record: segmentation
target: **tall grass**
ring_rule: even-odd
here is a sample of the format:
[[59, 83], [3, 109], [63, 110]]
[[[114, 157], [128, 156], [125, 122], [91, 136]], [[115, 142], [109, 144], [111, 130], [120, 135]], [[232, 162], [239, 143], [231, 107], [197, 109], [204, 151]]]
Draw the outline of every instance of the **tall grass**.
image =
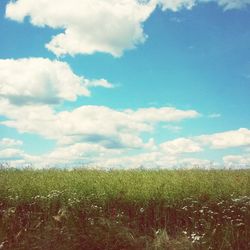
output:
[[133, 170], [129, 171], [112, 171], [76, 170], [70, 171], [53, 169], [37, 171], [31, 170], [0, 170], [0, 248], [13, 249], [210, 249], [249, 249], [250, 225], [250, 170], [227, 171], [223, 170], [174, 170], [146, 171]]
[[13, 197], [18, 196], [18, 200], [28, 200], [38, 195], [45, 196], [54, 190], [62, 191], [61, 198], [66, 200], [72, 197], [72, 194], [80, 199], [95, 200], [99, 202], [105, 202], [120, 197], [124, 200], [142, 203], [147, 203], [151, 200], [162, 200], [170, 202], [180, 201], [184, 198], [189, 197], [202, 197], [206, 196], [210, 199], [218, 199], [228, 197], [232, 195], [239, 196], [249, 195], [250, 191], [250, 175], [249, 170], [233, 171], [218, 170], [211, 171], [197, 170], [185, 171], [181, 170], [177, 171], [114, 171], [108, 172], [88, 170], [63, 171], [61, 170], [44, 170], [40, 171], [26, 170], [8, 170], [4, 171], [0, 171], [0, 198], [11, 196]]

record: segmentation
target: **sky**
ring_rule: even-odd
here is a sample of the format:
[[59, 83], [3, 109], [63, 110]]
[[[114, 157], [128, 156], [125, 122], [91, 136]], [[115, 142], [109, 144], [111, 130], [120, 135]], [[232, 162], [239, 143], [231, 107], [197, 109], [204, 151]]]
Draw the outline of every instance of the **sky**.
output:
[[250, 161], [250, 0], [70, 0], [35, 0], [18, 0], [14, 1], [0, 0], [0, 162], [2, 166], [43, 168], [54, 167], [62, 168], [85, 167], [106, 169], [115, 168], [123, 169], [138, 168], [249, 168]]

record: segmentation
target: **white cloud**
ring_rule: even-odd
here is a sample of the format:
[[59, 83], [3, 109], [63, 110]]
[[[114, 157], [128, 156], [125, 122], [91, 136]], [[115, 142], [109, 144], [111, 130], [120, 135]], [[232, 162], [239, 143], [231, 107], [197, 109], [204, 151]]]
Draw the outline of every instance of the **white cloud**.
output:
[[[202, 159], [190, 156], [190, 154], [202, 151], [204, 143], [200, 141], [200, 137], [186, 138], [179, 138], [165, 142], [157, 146], [152, 138], [148, 143], [141, 142], [141, 146], [132, 151], [129, 144], [123, 147], [108, 147], [98, 138], [94, 139], [95, 135], [91, 138], [69, 145], [60, 145], [50, 153], [45, 155], [35, 156], [29, 155], [18, 149], [11, 148], [0, 151], [0, 160], [3, 162], [9, 162], [13, 165], [18, 166], [24, 166], [30, 164], [37, 168], [60, 166], [86, 166], [91, 168], [96, 167], [105, 169], [110, 168], [122, 168], [126, 169], [143, 167], [148, 169], [153, 168], [191, 168], [195, 167], [208, 168], [219, 166], [219, 163], [213, 163], [208, 159]], [[233, 155], [225, 155], [223, 158], [224, 166], [236, 168], [246, 167], [250, 165], [250, 157], [247, 150], [245, 154]], [[111, 141], [117, 139], [114, 134], [113, 140], [111, 137]], [[135, 134], [130, 137], [132, 138], [138, 136]], [[229, 131], [218, 134], [227, 134]], [[132, 139], [129, 138], [127, 142]]]
[[181, 131], [182, 129], [182, 127], [181, 126], [173, 125], [165, 125], [162, 127], [174, 133], [177, 133]]
[[22, 150], [10, 148], [5, 149], [1, 150], [0, 151], [0, 164], [1, 162], [1, 161], [6, 160], [20, 159], [23, 158], [24, 154], [24, 152]]
[[188, 158], [184, 158], [179, 160], [177, 160], [175, 164], [180, 167], [183, 168], [187, 169], [198, 168], [208, 169], [212, 167], [214, 165], [212, 165], [210, 160], [197, 158], [189, 157]]
[[13, 139], [11, 138], [3, 138], [1, 139], [0, 140], [0, 148], [2, 147], [6, 148], [7, 147], [20, 146], [24, 143], [22, 141]]
[[223, 157], [223, 160], [226, 166], [232, 167], [236, 168], [234, 167], [249, 167], [250, 165], [250, 156], [249, 154], [247, 155], [227, 155]]
[[195, 5], [197, 1], [195, 0], [159, 0], [160, 5], [161, 5], [163, 10], [165, 11], [166, 10], [178, 11], [183, 8], [192, 9]]
[[[56, 130], [58, 129], [57, 124], [56, 117], [53, 110], [47, 105], [29, 105], [17, 106], [10, 103], [6, 100], [0, 100], [0, 114], [6, 117], [7, 120], [2, 121], [1, 124], [18, 129], [20, 133], [21, 132], [25, 132], [36, 133], [43, 135], [49, 134], [54, 132], [55, 136], [61, 132]], [[54, 130], [51, 126], [51, 124], [54, 124]], [[43, 131], [43, 133], [39, 133], [39, 131]]]
[[0, 59], [0, 97], [7, 99], [12, 103], [19, 105], [34, 103], [54, 104], [64, 100], [73, 101], [77, 100], [77, 96], [88, 96], [91, 94], [87, 87], [93, 87], [100, 86], [108, 88], [112, 87], [112, 84], [108, 83], [105, 79], [91, 81], [73, 73], [71, 69], [67, 63], [58, 61], [56, 60], [52, 61], [48, 59], [40, 58], [25, 58], [23, 59]]
[[83, 106], [76, 109], [71, 112], [62, 112], [57, 114], [57, 120], [60, 120], [64, 127], [60, 129], [63, 131], [63, 135], [74, 140], [81, 140], [88, 141], [97, 142], [101, 143], [107, 147], [111, 148], [122, 147], [143, 147], [143, 142], [139, 135], [142, 131], [150, 131], [152, 128], [148, 124], [134, 120], [132, 117], [121, 111], [117, 111], [107, 107], [101, 106]]
[[190, 139], [184, 138], [177, 138], [177, 139], [165, 142], [161, 144], [160, 143], [160, 148], [165, 152], [169, 154], [174, 154], [189, 153], [193, 153], [202, 151], [202, 149], [198, 143]]
[[18, 147], [24, 144], [23, 143], [23, 142], [19, 140], [17, 140], [10, 138], [4, 138], [0, 139], [0, 168], [6, 166], [6, 167], [8, 166], [9, 167], [10, 165], [5, 163], [10, 161], [12, 162], [18, 160], [23, 159], [23, 158], [25, 154], [23, 151], [14, 147]]
[[164, 107], [160, 108], [146, 108], [138, 109], [137, 111], [129, 110], [125, 111], [129, 114], [136, 120], [140, 121], [155, 122], [168, 122], [179, 121], [185, 119], [197, 118], [199, 115], [198, 111], [192, 110], [179, 110], [175, 108], [171, 107]]
[[125, 49], [133, 49], [136, 45], [145, 41], [146, 37], [143, 31], [142, 25], [145, 20], [149, 17], [156, 5], [153, 3], [140, 3], [135, 0], [124, 0], [120, 1], [114, 0], [106, 0], [102, 1], [96, 0], [52, 0], [36, 0], [36, 4], [31, 0], [20, 0], [8, 3], [6, 10], [6, 17], [21, 22], [26, 16], [30, 16], [30, 21], [33, 25], [42, 27], [47, 26], [54, 28], [63, 28], [64, 32], [54, 36], [50, 42], [45, 46], [58, 56], [66, 54], [74, 55], [79, 53], [86, 54], [91, 54], [95, 52], [104, 52], [109, 53], [115, 56], [120, 56]]
[[[127, 169], [142, 168], [151, 169], [182, 168], [191, 168], [195, 167], [210, 168], [211, 164], [209, 160], [201, 159], [197, 158], [183, 157], [179, 155], [166, 154], [165, 152], [156, 149], [145, 152], [140, 150], [131, 155], [131, 151], [124, 149], [109, 149], [97, 144], [87, 143], [76, 143], [73, 145], [65, 146], [57, 148], [49, 154], [36, 156], [26, 154], [19, 150], [15, 150], [11, 149], [4, 152], [0, 152], [0, 163], [7, 163], [11, 167], [20, 167], [31, 166], [38, 169], [52, 167], [82, 167], [104, 169], [116, 168]], [[5, 158], [1, 158], [2, 155]]]
[[98, 160], [93, 164], [88, 165], [91, 167], [94, 166], [98, 166], [104, 169], [110, 168], [133, 169], [139, 168], [150, 169], [160, 169], [183, 168], [196, 168], [197, 166], [205, 168], [210, 168], [211, 164], [209, 160], [196, 158], [183, 158], [179, 156], [173, 155], [167, 155], [162, 152], [152, 151], [154, 152], [139, 153], [133, 156], [127, 156], [125, 155], [102, 158]]
[[[6, 100], [0, 102], [0, 114], [8, 118], [0, 124], [15, 128], [20, 132], [35, 133], [49, 139], [55, 139], [58, 143], [57, 148], [52, 152], [46, 155], [38, 156], [33, 156], [26, 154], [20, 150], [11, 148], [6, 151], [2, 150], [0, 155], [1, 161], [11, 161], [15, 160], [15, 164], [33, 163], [36, 166], [55, 166], [59, 164], [77, 165], [86, 164], [90, 166], [101, 166], [105, 168], [114, 167], [119, 167], [134, 168], [142, 166], [149, 168], [160, 167], [158, 168], [177, 167], [191, 167], [195, 166], [210, 167], [211, 165], [209, 160], [193, 158], [187, 155], [205, 150], [205, 146], [216, 149], [232, 147], [250, 146], [250, 131], [246, 128], [207, 135], [198, 136], [187, 138], [179, 138], [157, 145], [152, 138], [146, 142], [142, 138], [142, 133], [151, 133], [154, 128], [155, 122], [167, 121], [175, 119], [181, 119], [179, 115], [173, 116], [173, 109], [159, 108], [165, 110], [165, 114], [149, 107], [148, 111], [150, 115], [146, 114], [147, 109], [143, 109], [143, 113], [138, 110], [130, 110], [118, 111], [107, 107], [97, 106], [83, 106], [71, 111], [55, 112], [49, 105], [28, 105], [18, 106], [11, 104]], [[249, 157], [237, 155], [223, 158], [226, 165], [230, 162], [238, 162], [238, 165], [248, 162]], [[8, 139], [1, 139], [2, 144], [8, 144], [11, 146], [21, 145], [21, 142]], [[151, 116], [152, 111], [160, 116], [159, 117]], [[182, 115], [182, 119], [190, 117]], [[170, 117], [166, 111], [167, 110], [171, 113]], [[132, 157], [130, 152], [136, 153]], [[176, 109], [176, 113], [180, 114], [179, 110]], [[190, 114], [189, 110], [186, 114]]]
[[[134, 169], [142, 167], [147, 168], [155, 168], [161, 166], [163, 160], [161, 156], [163, 156], [158, 152], [150, 152], [148, 153], [140, 153], [133, 156], [129, 156], [123, 155], [124, 156], [102, 159], [102, 160], [98, 162], [98, 165], [102, 166], [105, 168], [115, 168], [130, 169]], [[168, 157], [168, 160], [170, 160], [170, 157]], [[170, 165], [164, 165], [167, 167]]]
[[60, 144], [70, 144], [83, 141], [98, 143], [108, 148], [113, 148], [126, 147], [133, 148], [148, 147], [153, 143], [148, 143], [143, 141], [140, 136], [142, 132], [151, 132], [154, 128], [154, 123], [159, 122], [173, 121], [183, 119], [193, 118], [198, 115], [198, 112], [190, 110], [185, 111], [172, 108], [164, 108], [154, 109], [150, 108], [141, 110], [131, 110], [119, 111], [103, 106], [82, 106], [71, 111], [64, 111], [56, 113], [52, 108], [47, 105], [31, 105], [17, 106], [10, 103], [6, 100], [0, 100], [0, 114], [6, 117], [0, 124], [10, 127], [15, 128], [20, 132], [33, 133], [41, 135], [48, 139], [54, 139]]
[[184, 8], [191, 10], [189, 9], [191, 9], [198, 4], [213, 2], [217, 3], [220, 6], [225, 10], [240, 9], [244, 8], [248, 5], [250, 4], [250, 0], [158, 0], [160, 5], [161, 5], [163, 10], [167, 10], [178, 11]]
[[221, 114], [217, 113], [211, 113], [213, 114], [209, 114], [208, 117], [209, 118], [214, 119], [222, 117], [221, 116]]
[[210, 146], [211, 148], [220, 149], [234, 147], [238, 147], [250, 145], [250, 130], [249, 130], [245, 128], [239, 128], [241, 129], [212, 134], [210, 135], [205, 135], [197, 136], [195, 139], [201, 143]]
[[[121, 154], [122, 150], [118, 149], [108, 149], [99, 144], [87, 143], [75, 143], [75, 144], [67, 146], [57, 148], [49, 154], [41, 156], [35, 159], [36, 162], [40, 165], [46, 166], [44, 165], [53, 166], [62, 164], [66, 164], [79, 166], [80, 164], [84, 165], [88, 165], [94, 162], [94, 163], [99, 159], [105, 157], [105, 158], [110, 157], [116, 156]], [[30, 161], [34, 160], [34, 159], [30, 158]]]
[[[40, 168], [62, 166], [73, 167], [71, 166], [80, 167], [97, 168], [104, 169], [115, 168], [130, 169], [142, 167], [148, 169], [157, 168], [161, 169], [168, 168], [196, 168], [196, 167], [209, 169], [222, 166], [218, 162], [213, 163], [208, 159], [204, 159], [187, 156], [186, 154], [198, 152], [202, 150], [201, 146], [195, 141], [197, 137], [191, 138], [178, 138], [174, 140], [168, 141], [158, 146], [151, 140], [149, 141], [150, 147], [139, 148], [135, 151], [130, 151], [129, 148], [108, 148], [98, 142], [81, 142], [70, 145], [64, 145], [60, 146], [47, 155], [34, 156], [26, 154], [20, 150], [12, 149], [4, 150], [0, 151], [0, 158], [2, 162], [9, 162], [11, 166], [21, 167], [23, 166], [30, 165], [36, 168]], [[250, 163], [250, 157], [248, 153], [240, 155], [227, 155], [223, 157], [224, 167], [236, 168], [249, 167]]]
[[218, 4], [224, 8], [224, 10], [239, 9], [245, 8], [246, 6], [250, 4], [250, 0], [217, 0]]
[[22, 133], [32, 133], [40, 135], [48, 139], [56, 140], [58, 144], [69, 144], [85, 142], [97, 143], [107, 148], [132, 148], [155, 147], [152, 142], [145, 142], [141, 137], [141, 133], [153, 131], [155, 123], [164, 122], [171, 122], [198, 117], [199, 113], [194, 110], [182, 110], [171, 107], [151, 108], [144, 108], [136, 110], [127, 110], [119, 111], [103, 106], [82, 106], [69, 111], [56, 112], [52, 103], [57, 103], [64, 100], [74, 101], [80, 95], [89, 94], [88, 88], [100, 86], [108, 88], [113, 86], [104, 79], [91, 81], [78, 76], [74, 74], [66, 63], [40, 58], [24, 59], [14, 60], [12, 59], [0, 60], [0, 114], [6, 118], [0, 124], [16, 129]]
[[150, 17], [157, 5], [161, 7], [164, 12], [165, 10], [178, 11], [184, 8], [191, 9], [196, 5], [200, 3], [215, 2], [226, 10], [243, 8], [249, 4], [250, 0], [151, 0], [147, 1], [131, 0], [105, 0], [101, 1], [97, 0], [52, 0], [36, 0], [36, 4], [31, 0], [18, 0], [9, 2], [6, 8], [6, 17], [15, 21], [22, 22], [25, 17], [30, 17], [30, 21], [33, 25], [41, 27], [47, 26], [55, 29], [57, 28], [65, 30], [54, 37], [46, 46], [48, 49], [58, 56], [69, 54], [71, 55], [80, 54], [92, 54], [96, 52], [102, 52], [111, 54], [114, 56], [121, 56], [125, 50], [132, 49], [146, 40], [147, 36], [144, 32], [143, 27], [144, 22]]
[[113, 88], [114, 86], [114, 85], [110, 83], [106, 80], [105, 79], [93, 80], [87, 80], [86, 78], [85, 82], [85, 86], [88, 87], [100, 87], [109, 88]]

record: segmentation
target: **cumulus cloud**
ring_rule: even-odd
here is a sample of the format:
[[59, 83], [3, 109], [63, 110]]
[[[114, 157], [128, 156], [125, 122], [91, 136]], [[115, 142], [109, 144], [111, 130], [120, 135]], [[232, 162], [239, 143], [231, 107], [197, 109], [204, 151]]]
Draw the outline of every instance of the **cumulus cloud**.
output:
[[88, 87], [100, 87], [109, 88], [113, 88], [114, 86], [114, 85], [110, 83], [106, 80], [104, 79], [94, 80], [90, 80], [86, 79], [85, 82], [85, 86]]
[[92, 164], [93, 165], [100, 159], [109, 157], [113, 157], [121, 154], [122, 151], [119, 149], [108, 149], [98, 144], [95, 144], [84, 142], [80, 143], [76, 143], [72, 145], [65, 146], [56, 148], [51, 152], [45, 155], [37, 156], [32, 156], [28, 155], [24, 156], [25, 161], [32, 163], [32, 165], [39, 167], [68, 165], [69, 166], [84, 166]]
[[160, 148], [165, 152], [171, 154], [190, 153], [198, 152], [202, 151], [202, 149], [200, 145], [196, 142], [190, 139], [184, 138], [177, 138], [177, 139], [165, 142], [160, 145]]
[[[214, 149], [224, 149], [234, 147], [245, 147], [250, 145], [250, 130], [244, 128], [240, 128], [240, 129], [211, 134], [196, 136], [188, 138], [178, 138], [173, 140], [167, 141], [161, 144], [160, 145], [160, 149], [167, 153], [171, 154], [192, 153], [203, 151], [207, 147]], [[247, 152], [247, 147], [246, 150]]]
[[207, 145], [211, 147], [211, 148], [220, 149], [234, 147], [238, 147], [250, 145], [250, 130], [246, 128], [241, 128], [237, 130], [233, 130], [209, 135], [202, 135], [195, 138], [196, 140], [205, 145]]
[[75, 75], [67, 63], [55, 60], [53, 61], [43, 58], [25, 58], [23, 59], [0, 59], [0, 97], [7, 99], [12, 103], [17, 105], [41, 103], [46, 104], [55, 104], [64, 100], [71, 101], [75, 101], [78, 96], [89, 96], [90, 94], [89, 87], [95, 87], [99, 86], [107, 88], [113, 87], [112, 85], [104, 79], [94, 80], [93, 81], [86, 79], [82, 76]]
[[107, 157], [98, 159], [93, 163], [88, 166], [91, 167], [99, 166], [99, 168], [109, 169], [110, 168], [133, 169], [143, 168], [144, 169], [160, 169], [183, 168], [196, 168], [197, 166], [207, 168], [211, 166], [209, 160], [202, 159], [196, 158], [187, 158], [174, 155], [167, 155], [162, 152], [148, 152], [144, 153], [139, 153], [133, 156], [123, 155], [117, 156], [113, 155], [113, 157]]
[[117, 57], [122, 55], [125, 50], [132, 49], [146, 40], [147, 36], [144, 32], [143, 25], [153, 12], [156, 7], [160, 6], [163, 11], [178, 11], [184, 8], [191, 9], [196, 5], [200, 3], [215, 2], [226, 10], [243, 8], [249, 4], [250, 0], [151, 0], [147, 1], [133, 0], [106, 0], [102, 1], [96, 0], [52, 0], [36, 0], [36, 4], [31, 0], [19, 0], [9, 2], [6, 8], [6, 17], [15, 21], [22, 22], [25, 17], [29, 17], [30, 22], [36, 26], [43, 27], [47, 26], [54, 29], [58, 28], [64, 31], [53, 37], [46, 47], [51, 51], [58, 56], [69, 54], [71, 55], [80, 54], [92, 54], [96, 52], [102, 52], [111, 54]]
[[47, 26], [54, 28], [63, 28], [64, 32], [54, 36], [50, 42], [45, 46], [58, 56], [66, 54], [74, 55], [80, 53], [87, 54], [91, 54], [95, 52], [104, 52], [109, 53], [115, 56], [120, 56], [125, 49], [133, 49], [136, 45], [145, 41], [146, 35], [144, 34], [142, 24], [150, 15], [155, 7], [154, 3], [132, 0], [121, 0], [123, 1], [111, 0], [100, 1], [96, 0], [69, 0], [36, 0], [36, 4], [31, 0], [19, 0], [17, 1], [8, 3], [6, 10], [6, 17], [21, 22], [26, 16], [30, 16], [30, 22], [34, 25], [42, 27]]
[[153, 132], [155, 123], [164, 122], [171, 122], [194, 118], [199, 116], [198, 112], [194, 110], [182, 110], [171, 107], [151, 108], [143, 108], [135, 110], [116, 110], [103, 106], [81, 106], [69, 111], [63, 111], [57, 112], [51, 104], [63, 102], [63, 100], [74, 101], [80, 95], [89, 95], [88, 88], [101, 86], [102, 87], [110, 88], [114, 86], [104, 79], [96, 80], [88, 80], [74, 74], [67, 63], [41, 58], [30, 58], [28, 59], [10, 59], [0, 60], [0, 114], [6, 118], [0, 124], [16, 129], [22, 133], [31, 133], [40, 135], [47, 139], [56, 140], [59, 145], [70, 145], [76, 143], [86, 142], [95, 143], [107, 148], [133, 148], [154, 147], [152, 140], [147, 142], [140, 137], [143, 132]]
[[[204, 150], [205, 143], [200, 140], [200, 136], [189, 138], [179, 138], [167, 141], [159, 145], [155, 144], [154, 140], [150, 140], [139, 147], [135, 151], [131, 151], [131, 143], [123, 147], [117, 147], [111, 148], [104, 144], [98, 139], [92, 139], [80, 141], [69, 145], [59, 145], [49, 154], [38, 156], [33, 156], [26, 154], [21, 150], [12, 148], [0, 151], [0, 160], [15, 162], [13, 164], [20, 166], [25, 166], [25, 164], [31, 164], [35, 167], [47, 167], [60, 166], [63, 164], [66, 166], [84, 166], [92, 168], [97, 167], [105, 169], [112, 168], [153, 168], [191, 168], [196, 167], [209, 168], [219, 166], [221, 165], [218, 163], [213, 163], [208, 159], [204, 159], [193, 157], [192, 154]], [[225, 155], [222, 159], [225, 166], [237, 168], [246, 167], [250, 165], [250, 157], [246, 147], [246, 153], [235, 155]], [[226, 131], [226, 132], [209, 135], [211, 137], [215, 135], [221, 134], [229, 136], [231, 131]], [[140, 138], [137, 134], [130, 135], [133, 136]], [[237, 143], [238, 147], [243, 144]], [[127, 142], [132, 139], [130, 138]]]
[[20, 150], [10, 149], [4, 151], [0, 151], [0, 161], [9, 163], [8, 166], [15, 167], [33, 166], [35, 168], [43, 168], [63, 166], [68, 167], [80, 167], [104, 169], [116, 168], [127, 169], [133, 169], [140, 168], [149, 169], [194, 168], [198, 167], [207, 168], [211, 168], [211, 162], [208, 160], [177, 154], [174, 152], [170, 154], [154, 145], [156, 147], [143, 148], [132, 151], [127, 148], [116, 148], [110, 149], [97, 143], [95, 144], [88, 142], [82, 142], [69, 145], [59, 146], [49, 153], [44, 155], [30, 155]]
[[4, 158], [0, 158], [3, 162], [7, 162], [9, 167], [22, 167], [31, 166], [37, 169], [62, 166], [69, 167], [79, 167], [105, 169], [115, 168], [128, 169], [136, 169], [140, 168], [149, 169], [163, 169], [176, 167], [181, 168], [206, 167], [210, 167], [210, 162], [207, 160], [196, 158], [186, 157], [182, 157], [175, 155], [169, 155], [161, 151], [153, 151], [143, 152], [143, 150], [139, 150], [136, 154], [131, 154], [131, 151], [124, 149], [108, 149], [100, 145], [96, 144], [81, 142], [83, 143], [74, 143], [76, 144], [56, 148], [51, 152], [45, 155], [36, 156], [23, 153], [21, 150], [14, 150], [12, 149], [4, 152], [0, 151], [0, 156], [4, 155]]
[[149, 132], [153, 131], [155, 122], [167, 122], [178, 120], [192, 118], [199, 115], [197, 111], [162, 108], [156, 109], [151, 108], [140, 110], [129, 110], [119, 111], [103, 106], [82, 106], [70, 111], [55, 112], [49, 105], [32, 105], [17, 106], [10, 103], [6, 100], [0, 100], [0, 114], [6, 117], [0, 124], [10, 127], [15, 128], [20, 132], [33, 133], [41, 135], [46, 138], [56, 140], [60, 144], [70, 144], [83, 141], [93, 142], [97, 142], [108, 148], [130, 147], [133, 148], [143, 147], [145, 142], [141, 139], [140, 134], [144, 132]]
[[4, 166], [2, 164], [7, 161], [12, 160], [10, 161], [22, 159], [23, 158], [25, 154], [24, 153], [21, 149], [15, 147], [20, 147], [23, 143], [22, 141], [13, 139], [11, 138], [3, 138], [1, 139], [0, 140], [0, 166]]

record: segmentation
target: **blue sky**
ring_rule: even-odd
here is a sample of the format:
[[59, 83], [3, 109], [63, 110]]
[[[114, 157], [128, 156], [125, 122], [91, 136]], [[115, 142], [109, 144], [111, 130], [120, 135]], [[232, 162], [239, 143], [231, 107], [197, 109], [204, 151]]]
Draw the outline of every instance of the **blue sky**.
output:
[[35, 7], [31, 0], [19, 0], [14, 2], [2, 0], [0, 4], [0, 120], [0, 162], [20, 167], [30, 165], [38, 168], [52, 166], [86, 166], [134, 168], [141, 166], [148, 167], [189, 167], [198, 165], [204, 167], [247, 167], [250, 163], [250, 114], [249, 110], [250, 72], [250, 0], [231, 1], [157, 0], [139, 2], [135, 0], [113, 1], [67, 1], [37, 1]]

